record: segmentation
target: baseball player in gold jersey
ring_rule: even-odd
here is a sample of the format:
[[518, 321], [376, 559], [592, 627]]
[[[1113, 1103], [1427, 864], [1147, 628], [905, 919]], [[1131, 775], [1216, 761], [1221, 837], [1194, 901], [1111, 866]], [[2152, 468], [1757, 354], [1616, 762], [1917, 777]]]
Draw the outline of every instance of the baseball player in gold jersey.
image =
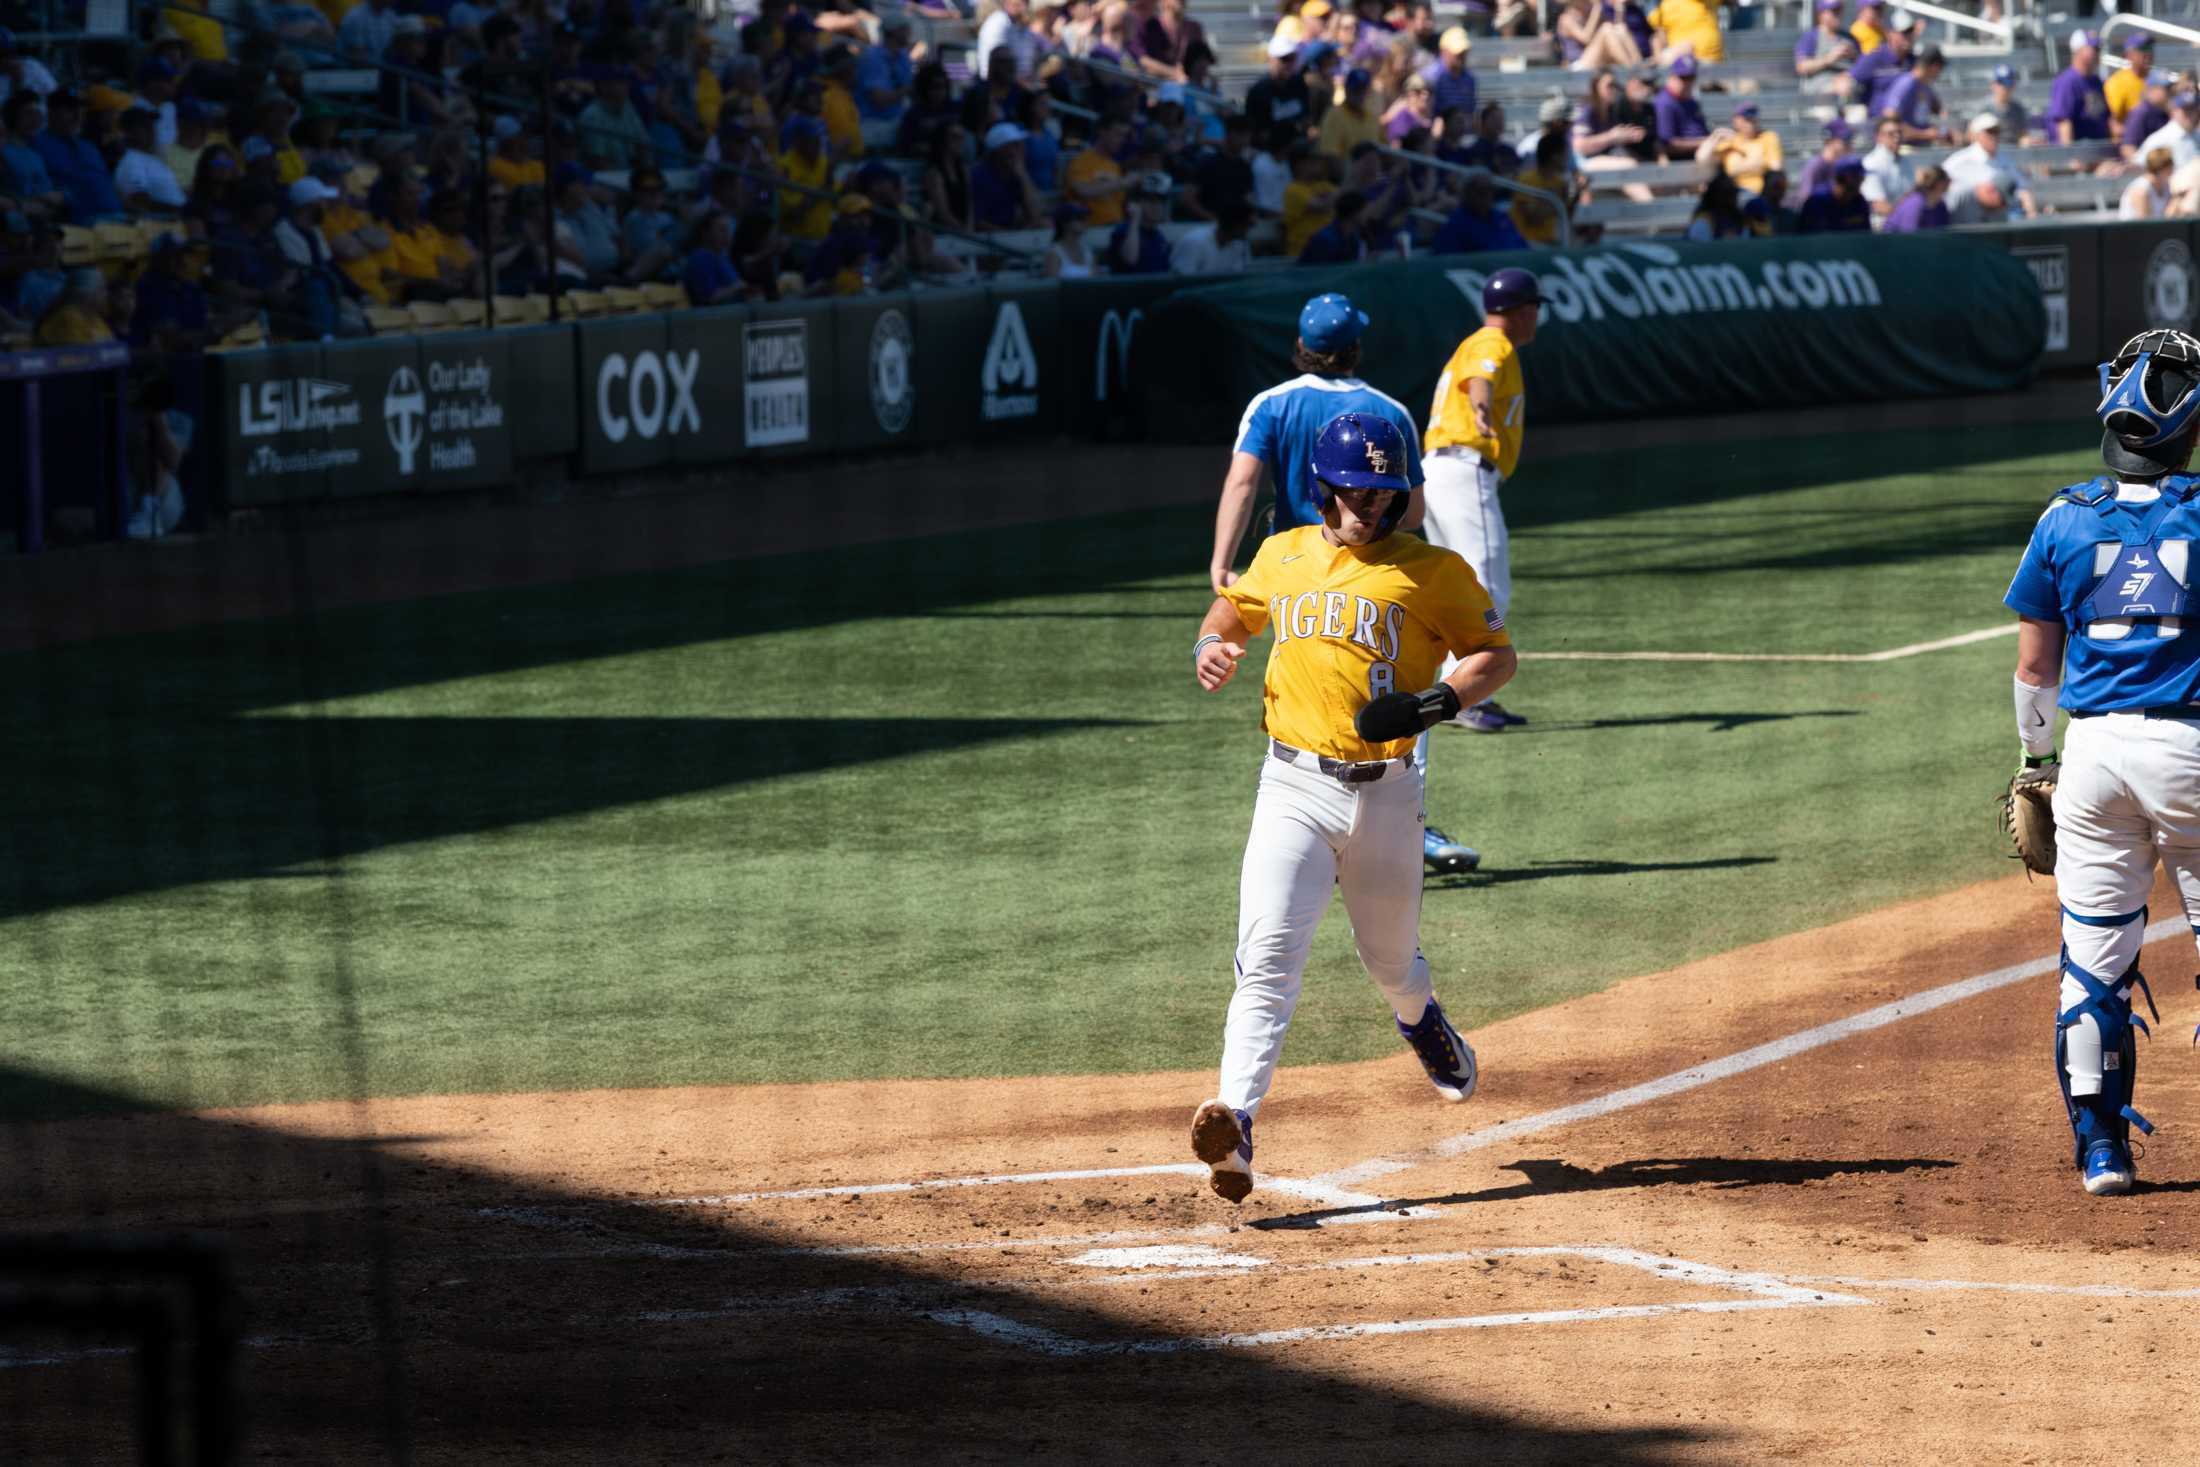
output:
[[[1426, 515], [1422, 530], [1432, 542], [1458, 552], [1471, 564], [1501, 618], [1508, 614], [1511, 594], [1508, 535], [1499, 500], [1500, 486], [1512, 477], [1523, 446], [1525, 397], [1517, 351], [1534, 339], [1540, 313], [1539, 283], [1530, 272], [1510, 267], [1493, 275], [1482, 290], [1486, 324], [1460, 342], [1439, 379], [1425, 437]], [[1497, 732], [1527, 720], [1487, 700], [1463, 710], [1456, 722], [1480, 732]]]
[[[1229, 684], [1250, 640], [1272, 622], [1277, 640], [1265, 674], [1263, 728], [1270, 737], [1242, 868], [1235, 987], [1226, 1018], [1219, 1095], [1195, 1110], [1191, 1141], [1217, 1195], [1236, 1203], [1251, 1192], [1252, 1122], [1271, 1084], [1314, 935], [1334, 890], [1342, 893], [1360, 957], [1441, 1095], [1463, 1101], [1475, 1088], [1475, 1055], [1441, 1011], [1418, 940], [1423, 783], [1413, 744], [1427, 727], [1501, 688], [1516, 667], [1508, 636], [1470, 566], [1458, 554], [1395, 531], [1410, 501], [1405, 438], [1386, 417], [1346, 412], [1324, 427], [1311, 456], [1321, 523], [1280, 532], [1262, 543], [1249, 569], [1212, 602], [1194, 647], [1195, 678], [1210, 693]], [[1457, 660], [1444, 680], [1430, 685], [1447, 656]]]

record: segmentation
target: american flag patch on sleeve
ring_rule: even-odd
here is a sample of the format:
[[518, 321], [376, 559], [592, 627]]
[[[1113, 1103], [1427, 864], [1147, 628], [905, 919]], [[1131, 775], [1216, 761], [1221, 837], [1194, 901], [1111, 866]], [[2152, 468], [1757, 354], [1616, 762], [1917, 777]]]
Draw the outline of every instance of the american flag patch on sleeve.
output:
[[1504, 630], [1505, 623], [1502, 615], [1494, 607], [1485, 611], [1484, 618], [1488, 629], [1493, 632]]

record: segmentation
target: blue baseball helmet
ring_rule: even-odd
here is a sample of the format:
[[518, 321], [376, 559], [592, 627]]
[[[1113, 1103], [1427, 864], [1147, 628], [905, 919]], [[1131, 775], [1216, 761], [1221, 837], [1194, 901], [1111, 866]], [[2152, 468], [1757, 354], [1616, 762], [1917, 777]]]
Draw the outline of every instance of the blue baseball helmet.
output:
[[2113, 360], [2099, 365], [2102, 396], [2096, 411], [2104, 427], [2103, 458], [2110, 468], [2133, 478], [2151, 478], [2181, 468], [2196, 427], [2200, 427], [2200, 339], [2177, 330], [2149, 330], [2128, 340]]
[[1537, 277], [1529, 271], [1521, 268], [1506, 268], [1498, 271], [1486, 281], [1482, 295], [1482, 304], [1486, 314], [1513, 307], [1543, 302]]
[[1349, 411], [1330, 420], [1323, 428], [1314, 445], [1311, 462], [1317, 504], [1326, 509], [1333, 489], [1369, 489], [1398, 491], [1379, 522], [1384, 531], [1394, 528], [1406, 511], [1412, 487], [1407, 477], [1408, 453], [1400, 428], [1384, 417]]

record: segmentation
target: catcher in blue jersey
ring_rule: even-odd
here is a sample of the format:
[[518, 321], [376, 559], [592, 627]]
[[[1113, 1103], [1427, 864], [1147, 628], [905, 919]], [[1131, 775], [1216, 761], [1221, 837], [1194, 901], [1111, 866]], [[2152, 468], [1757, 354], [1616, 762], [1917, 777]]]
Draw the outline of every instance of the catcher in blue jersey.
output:
[[[2020, 618], [2014, 700], [2022, 760], [2009, 792], [2027, 864], [2052, 868], [2062, 908], [2062, 975], [2054, 1033], [2055, 1061], [2083, 1187], [2094, 1196], [2127, 1193], [2135, 1181], [2130, 1129], [2153, 1130], [2135, 1107], [2136, 1038], [2148, 1023], [2134, 1012], [2134, 994], [2154, 1000], [2137, 964], [2157, 860], [2169, 869], [2196, 933], [2200, 933], [2200, 609], [2193, 596], [2193, 546], [2200, 541], [2200, 481], [2186, 476], [2200, 428], [2200, 340], [2178, 331], [2149, 331], [2131, 339], [2101, 371], [2102, 453], [2111, 475], [2061, 491], [2041, 516], [2004, 601]], [[2052, 808], [2052, 829], [2026, 837], [2022, 805], [2044, 795]], [[2062, 756], [2054, 753], [2056, 707], [2069, 715]]]

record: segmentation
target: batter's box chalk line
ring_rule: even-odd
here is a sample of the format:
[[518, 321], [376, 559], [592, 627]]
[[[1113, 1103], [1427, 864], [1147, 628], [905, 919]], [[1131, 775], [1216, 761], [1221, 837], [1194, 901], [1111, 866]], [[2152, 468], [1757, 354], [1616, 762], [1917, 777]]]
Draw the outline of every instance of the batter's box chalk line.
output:
[[[1674, 1314], [1700, 1314], [1870, 1305], [1872, 1300], [1798, 1285], [1769, 1275], [1737, 1272], [1687, 1260], [1662, 1257], [1630, 1248], [1583, 1245], [1479, 1249], [1469, 1252], [1330, 1260], [1315, 1264], [1254, 1266], [1264, 1276], [1271, 1272], [1469, 1263], [1498, 1258], [1576, 1258], [1636, 1270], [1678, 1284], [1720, 1291], [1721, 1297], [1650, 1304], [1615, 1305], [1432, 1318], [1315, 1324], [1267, 1331], [1109, 1341], [1083, 1340], [990, 1310], [967, 1308], [925, 1310], [924, 1318], [1043, 1355], [1058, 1357], [1255, 1349], [1304, 1343], [1476, 1329], [1649, 1318]], [[1213, 1266], [1145, 1277], [1218, 1276]]]

